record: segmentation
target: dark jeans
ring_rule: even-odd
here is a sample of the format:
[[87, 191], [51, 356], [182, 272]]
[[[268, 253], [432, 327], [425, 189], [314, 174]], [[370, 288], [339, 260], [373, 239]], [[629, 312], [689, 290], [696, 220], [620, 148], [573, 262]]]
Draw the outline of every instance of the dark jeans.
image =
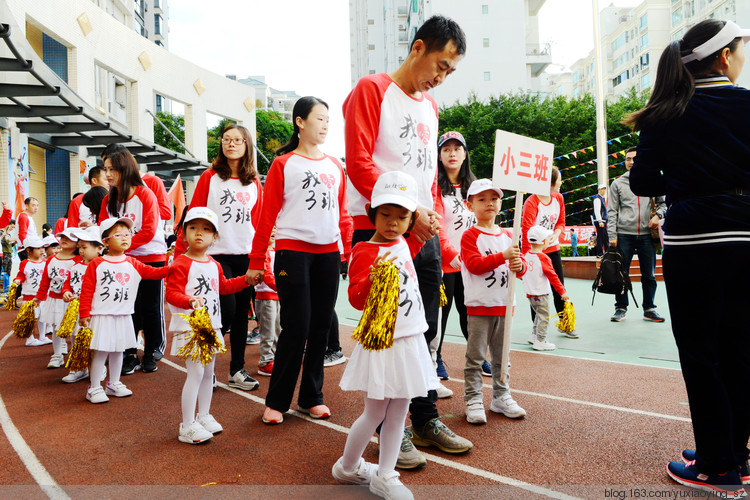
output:
[[279, 298], [282, 330], [277, 343], [274, 366], [265, 405], [283, 413], [289, 409], [299, 374], [302, 366], [298, 403], [301, 408], [310, 408], [324, 403], [322, 390], [324, 378], [323, 365], [338, 290], [340, 254], [336, 252], [317, 254], [285, 250], [278, 250], [275, 255], [274, 270]]
[[442, 314], [441, 319], [441, 337], [436, 356], [440, 357], [442, 345], [446, 329], [448, 317], [455, 297], [455, 304], [459, 317], [460, 328], [464, 337], [468, 340], [467, 317], [467, 310], [465, 305], [464, 288], [461, 272], [444, 273], [442, 280], [445, 286], [445, 291], [447, 300], [447, 304], [441, 309]]
[[[163, 280], [153, 280], [143, 279], [139, 285], [134, 310], [132, 317], [136, 338], [139, 330], [143, 330], [144, 336], [144, 358], [151, 357], [156, 350], [164, 352], [166, 345], [166, 335], [164, 319], [164, 295]], [[165, 262], [145, 263], [154, 267], [165, 267]], [[136, 348], [125, 350], [126, 355], [138, 353]]]
[[[234, 294], [220, 295], [220, 303], [222, 322], [222, 334], [229, 332], [231, 351], [230, 367], [229, 371], [231, 375], [244, 368], [246, 343], [248, 328], [248, 312], [254, 291], [254, 287], [248, 287]], [[235, 255], [224, 254], [212, 256], [221, 266], [226, 279], [245, 275], [249, 265], [249, 258], [247, 254], [239, 254]]]
[[[748, 458], [748, 439], [750, 435], [750, 399], [747, 393], [747, 382], [750, 378], [750, 352], [747, 348], [747, 330], [738, 322], [739, 314], [750, 304], [750, 266], [746, 265], [750, 247], [746, 244], [715, 247], [708, 245], [696, 247], [666, 247], [663, 256], [663, 268], [673, 332], [679, 352], [681, 366], [688, 397], [696, 448], [696, 465], [701, 472], [708, 474], [722, 473], [735, 468]], [[705, 262], [709, 252], [720, 254], [721, 262], [736, 263], [729, 271], [709, 272], [696, 268], [696, 263]]]
[[[643, 310], [647, 311], [655, 308], [654, 300], [657, 283], [655, 277], [655, 268], [656, 254], [652, 242], [650, 233], [643, 235], [631, 235], [617, 233], [617, 249], [622, 254], [624, 268], [629, 272], [634, 253], [638, 254], [639, 263], [641, 274], [641, 281], [643, 296], [642, 302]], [[616, 297], [615, 308], [627, 309], [629, 302], [627, 293], [621, 295], [617, 293]]]
[[[554, 270], [563, 285], [564, 285], [564, 277], [561, 256], [560, 250], [545, 254], [551, 259]], [[552, 286], [551, 288], [556, 312], [562, 312], [564, 308], [564, 300], [563, 302], [560, 295]], [[534, 321], [536, 317], [536, 313], [533, 307], [530, 307], [532, 321]]]
[[[439, 238], [435, 236], [425, 244], [413, 260], [419, 284], [420, 293], [422, 297], [428, 329], [424, 334], [427, 345], [436, 337], [439, 311], [440, 286], [442, 277]], [[413, 426], [421, 430], [429, 420], [440, 417], [436, 407], [437, 395], [436, 390], [429, 390], [427, 397], [417, 397], [412, 399], [409, 409]], [[368, 241], [374, 234], [375, 230], [355, 230], [353, 234], [352, 247], [362, 241]]]

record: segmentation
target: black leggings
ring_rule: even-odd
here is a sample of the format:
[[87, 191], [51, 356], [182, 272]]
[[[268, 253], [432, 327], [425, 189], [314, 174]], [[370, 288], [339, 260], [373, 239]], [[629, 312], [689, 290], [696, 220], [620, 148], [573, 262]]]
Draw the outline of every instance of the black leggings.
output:
[[[139, 285], [134, 310], [132, 317], [136, 338], [139, 330], [144, 330], [144, 358], [152, 357], [157, 350], [164, 352], [166, 345], [166, 335], [164, 317], [164, 295], [163, 280], [153, 280], [143, 279]], [[145, 263], [154, 267], [165, 267], [165, 262]], [[125, 350], [125, 354], [137, 354], [137, 348]]]
[[459, 320], [461, 331], [466, 340], [468, 340], [467, 319], [467, 310], [465, 305], [464, 286], [460, 270], [459, 272], [452, 272], [443, 274], [443, 280], [447, 300], [447, 304], [441, 310], [442, 314], [441, 321], [441, 336], [439, 345], [437, 351], [437, 356], [441, 357], [441, 350], [445, 334], [448, 317], [455, 297], [455, 303], [456, 309], [459, 315]]

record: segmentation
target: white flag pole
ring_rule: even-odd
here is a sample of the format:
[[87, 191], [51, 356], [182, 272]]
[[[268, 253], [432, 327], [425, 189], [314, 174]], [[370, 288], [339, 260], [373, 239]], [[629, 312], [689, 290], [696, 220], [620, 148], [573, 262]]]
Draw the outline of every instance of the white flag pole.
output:
[[[503, 335], [503, 346], [501, 360], [501, 380], [504, 384], [508, 382], [508, 374], [509, 356], [513, 318], [516, 278], [516, 273], [509, 270], [508, 279], [508, 297], [506, 303], [506, 311]], [[515, 247], [519, 244], [521, 228], [523, 199], [523, 192], [516, 191], [512, 240]]]

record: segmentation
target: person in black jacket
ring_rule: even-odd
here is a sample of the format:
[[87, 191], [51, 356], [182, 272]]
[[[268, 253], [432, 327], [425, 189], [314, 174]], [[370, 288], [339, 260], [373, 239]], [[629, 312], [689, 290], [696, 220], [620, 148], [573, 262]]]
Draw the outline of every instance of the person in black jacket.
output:
[[680, 40], [672, 42], [661, 55], [652, 96], [647, 105], [627, 119], [641, 133], [636, 158], [630, 174], [631, 191], [642, 196], [666, 195], [669, 208], [665, 218], [663, 268], [673, 330], [689, 400], [696, 447], [682, 452], [683, 462], [669, 462], [667, 472], [676, 482], [732, 498], [746, 496], [742, 484], [750, 482], [747, 447], [750, 436], [750, 399], [747, 393], [747, 382], [750, 378], [750, 351], [747, 347], [747, 332], [737, 321], [750, 302], [750, 267], [747, 263], [750, 245], [750, 91], [734, 85], [745, 63], [745, 44], [750, 38], [750, 30], [743, 30], [733, 22], [710, 19], [696, 24]]

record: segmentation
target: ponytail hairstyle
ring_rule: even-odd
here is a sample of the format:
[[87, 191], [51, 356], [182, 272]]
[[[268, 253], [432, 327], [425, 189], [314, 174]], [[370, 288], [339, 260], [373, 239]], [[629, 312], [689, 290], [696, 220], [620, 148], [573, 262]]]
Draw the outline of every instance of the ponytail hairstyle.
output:
[[[257, 171], [254, 164], [254, 155], [253, 144], [249, 130], [244, 126], [236, 124], [231, 124], [226, 126], [222, 132], [221, 139], [229, 130], [236, 129], [242, 136], [245, 142], [246, 148], [245, 155], [239, 160], [238, 171], [238, 177], [242, 185], [246, 186], [254, 182], [257, 175]], [[228, 180], [231, 175], [231, 169], [229, 166], [228, 161], [223, 151], [223, 146], [219, 146], [217, 157], [213, 161], [212, 168], [220, 178], [224, 181]]]
[[[471, 184], [476, 178], [470, 167], [469, 153], [468, 149], [461, 144], [465, 152], [465, 158], [459, 170], [458, 179], [461, 185], [461, 190], [462, 198], [466, 201], [468, 190]], [[442, 194], [446, 196], [455, 194], [455, 188], [449, 179], [442, 162], [440, 154], [441, 147], [438, 151], [438, 184]], [[461, 142], [454, 139], [449, 139], [454, 141]]]
[[276, 154], [280, 156], [295, 150], [299, 145], [299, 128], [296, 121], [299, 116], [303, 121], [307, 119], [314, 106], [322, 103], [328, 110], [329, 108], [327, 103], [320, 99], [313, 96], [306, 96], [299, 99], [295, 104], [293, 110], [293, 117], [292, 121], [293, 125], [293, 134], [287, 143], [276, 150]]
[[119, 184], [110, 186], [109, 197], [107, 205], [107, 209], [110, 215], [114, 217], [121, 217], [119, 208], [122, 204], [123, 214], [126, 212], [125, 206], [130, 194], [130, 188], [144, 185], [140, 175], [138, 164], [133, 155], [127, 149], [123, 148], [103, 157], [104, 160], [109, 159], [113, 169], [119, 173]]
[[658, 63], [657, 75], [651, 97], [645, 107], [624, 118], [623, 123], [633, 127], [635, 131], [681, 117], [684, 113], [694, 92], [695, 86], [695, 77], [712, 74], [715, 62], [726, 47], [733, 53], [741, 41], [739, 37], [734, 39], [727, 45], [705, 58], [684, 63], [681, 58], [692, 53], [693, 49], [705, 43], [721, 31], [727, 22], [714, 19], [707, 19], [697, 24], [688, 31], [681, 40], [671, 42], [663, 52]]

